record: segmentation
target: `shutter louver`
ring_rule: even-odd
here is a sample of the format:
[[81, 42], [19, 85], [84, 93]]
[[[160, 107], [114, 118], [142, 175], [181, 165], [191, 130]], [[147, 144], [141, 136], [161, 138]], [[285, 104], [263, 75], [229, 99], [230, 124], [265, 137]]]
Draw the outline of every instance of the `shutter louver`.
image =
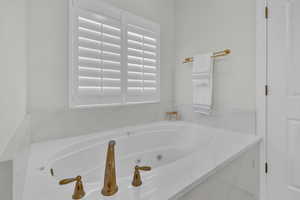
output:
[[127, 100], [129, 103], [142, 102], [159, 101], [159, 69], [159, 47], [159, 27], [158, 27], [152, 23], [137, 17], [128, 14], [127, 19], [126, 33], [127, 63]]

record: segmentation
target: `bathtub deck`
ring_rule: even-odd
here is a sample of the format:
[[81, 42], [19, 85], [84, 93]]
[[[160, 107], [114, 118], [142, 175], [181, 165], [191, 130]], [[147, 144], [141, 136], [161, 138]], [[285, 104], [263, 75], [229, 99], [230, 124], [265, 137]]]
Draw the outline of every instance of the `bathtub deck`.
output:
[[[148, 130], [159, 129], [163, 132], [166, 128], [180, 131], [185, 130], [191, 130], [185, 133], [186, 137], [200, 137], [201, 142], [202, 135], [209, 133], [211, 139], [204, 143], [199, 142], [199, 146], [185, 156], [168, 164], [155, 168], [151, 172], [143, 173], [143, 186], [138, 188], [134, 188], [130, 185], [132, 176], [125, 177], [118, 180], [119, 187], [119, 191], [115, 196], [108, 198], [100, 195], [100, 189], [102, 186], [102, 180], [96, 182], [85, 184], [86, 195], [85, 200], [99, 200], [104, 199], [119, 200], [123, 199], [132, 200], [164, 200], [172, 198], [185, 193], [189, 189], [205, 180], [219, 169], [223, 167], [259, 143], [261, 139], [255, 136], [201, 126], [196, 124], [184, 122], [160, 122], [136, 127], [128, 127], [104, 133], [96, 133], [91, 135], [46, 142], [32, 145], [24, 194], [24, 200], [40, 199], [45, 200], [53, 200], [70, 199], [73, 191], [73, 185], [59, 186], [57, 180], [49, 175], [49, 169], [42, 166], [47, 166], [51, 158], [59, 152], [68, 153], [68, 147], [84, 144], [88, 146], [93, 144], [93, 141], [111, 138], [118, 138], [125, 134], [132, 133], [139, 134], [139, 130]], [[116, 166], [120, 168], [130, 168], [133, 166]], [[189, 129], [180, 129], [185, 126]]]

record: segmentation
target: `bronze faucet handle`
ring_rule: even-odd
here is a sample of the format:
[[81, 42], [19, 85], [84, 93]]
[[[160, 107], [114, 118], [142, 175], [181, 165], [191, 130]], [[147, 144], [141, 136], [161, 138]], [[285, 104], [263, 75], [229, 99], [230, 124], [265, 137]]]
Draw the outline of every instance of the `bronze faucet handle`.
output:
[[150, 171], [151, 169], [151, 167], [149, 166], [145, 166], [139, 167], [141, 166], [135, 166], [135, 169], [133, 179], [132, 184], [134, 187], [138, 187], [142, 185], [141, 174], [140, 176], [140, 171]]
[[143, 171], [151, 171], [151, 167], [149, 166], [145, 166], [139, 167], [141, 166], [136, 166], [135, 169]]
[[77, 181], [77, 178], [67, 178], [69, 179], [64, 179], [60, 181], [59, 182], [60, 185], [64, 185]]
[[81, 176], [76, 176], [78, 177], [72, 178], [64, 179], [60, 181], [59, 182], [60, 185], [65, 185], [73, 182], [77, 182], [76, 183], [73, 195], [72, 194], [72, 198], [76, 200], [81, 199], [85, 196], [85, 193], [83, 185], [82, 178]]

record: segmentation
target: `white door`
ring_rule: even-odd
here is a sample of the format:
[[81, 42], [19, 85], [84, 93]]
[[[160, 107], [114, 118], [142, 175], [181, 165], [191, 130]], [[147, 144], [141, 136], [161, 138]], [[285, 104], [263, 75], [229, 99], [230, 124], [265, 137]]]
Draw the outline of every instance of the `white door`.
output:
[[300, 0], [268, 0], [269, 6], [268, 35], [268, 77], [270, 88], [270, 94], [267, 98], [267, 128], [267, 151], [269, 166], [269, 171], [267, 178], [268, 200], [300, 200]]

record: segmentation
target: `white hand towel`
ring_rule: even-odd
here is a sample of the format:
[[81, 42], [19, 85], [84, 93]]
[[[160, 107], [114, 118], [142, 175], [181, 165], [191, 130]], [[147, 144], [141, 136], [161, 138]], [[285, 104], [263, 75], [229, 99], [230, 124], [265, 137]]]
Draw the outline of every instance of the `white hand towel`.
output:
[[202, 73], [209, 73], [211, 71], [212, 63], [213, 57], [212, 59], [213, 53], [207, 53], [209, 54], [198, 55], [194, 56], [193, 59], [193, 74]]
[[202, 114], [208, 115], [211, 113], [212, 107], [213, 84], [213, 63], [214, 65], [213, 53], [208, 53], [210, 54], [198, 55], [194, 56], [193, 69], [192, 79], [193, 85], [193, 107], [195, 112], [198, 112]]

